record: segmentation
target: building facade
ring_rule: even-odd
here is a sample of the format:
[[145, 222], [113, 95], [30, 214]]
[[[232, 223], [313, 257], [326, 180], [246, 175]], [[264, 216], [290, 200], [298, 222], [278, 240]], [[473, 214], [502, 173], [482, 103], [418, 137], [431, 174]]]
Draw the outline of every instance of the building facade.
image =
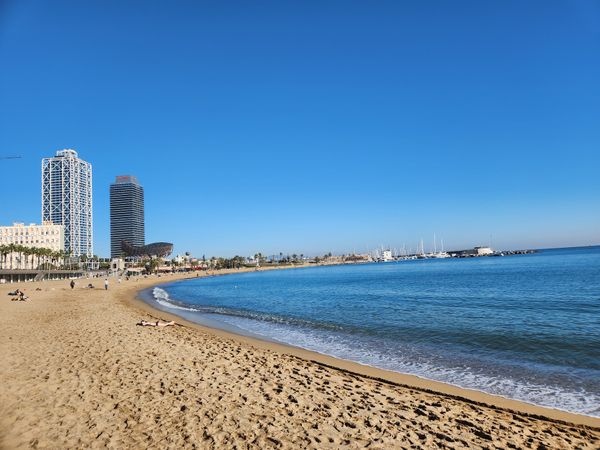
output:
[[42, 221], [64, 226], [64, 251], [71, 256], [93, 256], [93, 228], [92, 205], [92, 165], [78, 157], [77, 152], [71, 149], [56, 151], [56, 156], [42, 159]]
[[143, 188], [138, 182], [137, 178], [133, 176], [117, 176], [115, 182], [110, 187], [110, 223], [111, 245], [111, 258], [115, 258], [123, 255], [123, 241], [134, 247], [143, 247], [145, 243], [144, 200], [144, 193]]
[[50, 255], [46, 255], [38, 253], [29, 254], [21, 249], [9, 247], [12, 245], [31, 248], [46, 249], [56, 252], [64, 250], [64, 227], [61, 225], [55, 225], [50, 222], [46, 222], [41, 225], [33, 224], [15, 223], [11, 226], [0, 226], [0, 269], [35, 269], [40, 267], [43, 262], [47, 262]]
[[15, 223], [11, 226], [0, 226], [0, 245], [4, 246], [13, 244], [28, 247], [46, 248], [55, 251], [59, 251], [64, 250], [64, 226], [54, 224], [51, 222], [44, 222], [42, 225], [34, 224], [25, 225], [24, 223]]

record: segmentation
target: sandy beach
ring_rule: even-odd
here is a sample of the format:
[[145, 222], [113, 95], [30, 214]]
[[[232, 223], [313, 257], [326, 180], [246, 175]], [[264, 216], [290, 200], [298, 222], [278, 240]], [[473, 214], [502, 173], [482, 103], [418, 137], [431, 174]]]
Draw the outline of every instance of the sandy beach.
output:
[[[364, 448], [598, 448], [600, 444], [600, 419], [552, 410], [400, 374], [383, 371], [297, 349], [198, 326], [153, 309], [135, 298], [139, 290], [184, 276], [163, 276], [117, 283], [111, 279], [109, 290], [104, 290], [100, 279], [92, 280], [97, 289], [84, 289], [89, 280], [80, 280], [72, 291], [66, 281], [0, 285], [0, 312], [3, 319], [0, 350], [0, 448]], [[135, 326], [140, 320], [176, 319], [178, 326], [161, 328]], [[27, 302], [12, 302], [7, 293], [19, 287], [31, 297]]]

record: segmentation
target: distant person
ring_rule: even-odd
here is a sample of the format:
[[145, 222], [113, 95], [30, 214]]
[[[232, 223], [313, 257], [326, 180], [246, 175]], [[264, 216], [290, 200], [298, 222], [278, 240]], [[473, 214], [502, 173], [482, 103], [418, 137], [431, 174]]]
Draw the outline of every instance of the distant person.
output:
[[23, 291], [18, 291], [18, 292], [17, 296], [11, 299], [11, 301], [25, 301], [29, 299], [29, 297], [25, 295]]
[[75, 284], [74, 280], [71, 280], [70, 285], [71, 289], [74, 289], [75, 285]]
[[165, 322], [158, 320], [155, 322], [150, 322], [143, 320], [140, 321], [140, 322], [135, 325], [142, 326], [162, 327], [171, 326], [175, 326], [175, 321]]
[[106, 280], [105, 278], [104, 284], [105, 290], [108, 290], [109, 283], [107, 278]]

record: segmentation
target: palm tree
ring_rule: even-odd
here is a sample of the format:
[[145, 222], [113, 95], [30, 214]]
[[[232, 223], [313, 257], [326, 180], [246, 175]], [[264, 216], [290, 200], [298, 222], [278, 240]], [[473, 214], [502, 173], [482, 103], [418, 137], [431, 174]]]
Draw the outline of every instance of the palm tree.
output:
[[35, 247], [34, 250], [35, 259], [36, 259], [35, 269], [39, 270], [41, 265], [42, 267], [43, 265], [43, 259], [47, 253], [48, 249], [46, 248]]
[[44, 259], [48, 249], [46, 248], [36, 248], [37, 252], [36, 254], [37, 260], [37, 265], [34, 267], [38, 270], [39, 270], [43, 269], [44, 263]]
[[63, 250], [60, 250], [52, 252], [52, 259], [54, 264], [56, 268], [60, 268], [63, 266], [65, 253]]
[[48, 255], [52, 264], [52, 265], [54, 268], [58, 268], [56, 261], [58, 257], [58, 251], [55, 251], [51, 250]]
[[0, 245], [0, 268], [4, 268], [5, 264], [5, 259], [8, 253], [7, 245]]
[[14, 254], [16, 250], [16, 244], [12, 243], [7, 246], [8, 253], [10, 256], [10, 270], [13, 270], [13, 266]]
[[29, 257], [31, 254], [31, 248], [26, 246], [23, 246], [21, 250], [22, 259], [24, 257], [25, 261], [21, 261], [21, 269], [27, 269], [27, 268], [29, 261]]
[[22, 269], [22, 263], [23, 253], [24, 247], [21, 245], [15, 245], [15, 252], [19, 255], [18, 257], [19, 267], [17, 268]]
[[53, 252], [53, 251], [47, 248], [44, 248], [41, 253], [42, 259], [41, 267], [47, 270], [49, 269], [48, 262], [48, 258], [50, 258]]

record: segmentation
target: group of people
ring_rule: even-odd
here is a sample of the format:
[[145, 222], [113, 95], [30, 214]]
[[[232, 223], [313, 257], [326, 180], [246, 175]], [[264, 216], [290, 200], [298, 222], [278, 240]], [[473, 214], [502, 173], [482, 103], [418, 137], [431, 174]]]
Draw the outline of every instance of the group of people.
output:
[[[105, 290], [108, 290], [109, 283], [107, 278], [106, 280], [105, 278], [104, 284]], [[71, 280], [70, 284], [70, 288], [73, 290], [76, 284], [74, 280]], [[90, 283], [87, 286], [88, 289], [94, 289], [94, 285]], [[119, 282], [121, 282], [121, 279], [119, 279]]]
[[[135, 325], [141, 326], [158, 327], [176, 326], [176, 323], [173, 321], [161, 321], [163, 320], [151, 321], [142, 320]], [[29, 299], [29, 297], [25, 295], [25, 293], [19, 289], [15, 289], [17, 290], [8, 293], [8, 295], [12, 296], [11, 301], [25, 301]], [[75, 281], [71, 279], [70, 286], [73, 290], [75, 286]], [[105, 289], [108, 289], [108, 279], [105, 282]], [[90, 282], [87, 287], [89, 288], [93, 288], [93, 286]]]
[[10, 292], [7, 294], [14, 297], [10, 299], [12, 300], [10, 301], [25, 301], [29, 299], [29, 297], [25, 295], [25, 293], [19, 289], [17, 289], [13, 292]]

